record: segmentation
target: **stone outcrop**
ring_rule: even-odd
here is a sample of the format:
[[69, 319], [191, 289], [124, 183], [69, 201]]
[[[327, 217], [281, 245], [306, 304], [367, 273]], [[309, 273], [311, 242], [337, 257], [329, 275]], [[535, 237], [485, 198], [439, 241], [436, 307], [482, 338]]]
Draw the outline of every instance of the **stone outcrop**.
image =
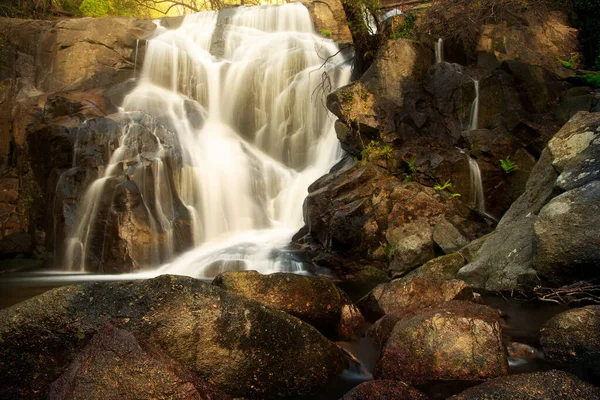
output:
[[[142, 61], [146, 42], [141, 40], [152, 32], [155, 26], [151, 21], [122, 18], [80, 19], [67, 19], [55, 21], [37, 21], [0, 18], [0, 29], [6, 33], [2, 48], [5, 59], [0, 66], [0, 127], [0, 186], [13, 186], [16, 178], [18, 195], [17, 200], [10, 196], [0, 199], [0, 211], [3, 223], [0, 238], [19, 232], [26, 233], [38, 252], [54, 250], [54, 226], [61, 231], [60, 220], [56, 225], [48, 219], [47, 211], [54, 202], [52, 197], [58, 177], [55, 175], [59, 166], [72, 163], [68, 131], [89, 118], [103, 117], [117, 111], [115, 105], [132, 86], [125, 82], [134, 75], [136, 61]], [[28, 138], [30, 134], [45, 145], [42, 160], [31, 156]], [[38, 171], [30, 165], [30, 160], [49, 163], [41, 166], [43, 174], [37, 175]], [[2, 252], [9, 257], [10, 251]]]
[[396, 323], [383, 350], [382, 355], [375, 368], [374, 376], [378, 379], [393, 379], [412, 384], [422, 384], [434, 381], [454, 381], [475, 382], [508, 375], [508, 364], [502, 339], [498, 312], [486, 306], [460, 301], [451, 301], [441, 306], [423, 310]]
[[336, 378], [347, 363], [340, 350], [309, 325], [292, 316], [197, 280], [185, 277], [162, 276], [151, 280], [128, 282], [86, 284], [55, 289], [0, 312], [0, 384], [6, 397], [45, 398], [51, 383], [55, 381], [75, 358], [78, 351], [109, 322], [117, 328], [131, 332], [139, 342], [158, 347], [169, 354], [187, 370], [235, 397], [266, 398], [314, 393]]
[[263, 275], [255, 271], [243, 271], [239, 272], [226, 272], [217, 276], [212, 284], [259, 302], [265, 305], [288, 313], [315, 327], [326, 336], [338, 340], [349, 340], [358, 337], [365, 322], [361, 313], [344, 292], [338, 288], [328, 277], [308, 276], [286, 273], [279, 273]]
[[593, 161], [599, 152], [600, 114], [596, 113], [580, 112], [573, 117], [552, 139], [530, 175], [525, 192], [512, 206], [500, 222], [496, 230], [474, 256], [473, 260], [459, 271], [458, 276], [474, 287], [490, 290], [532, 290], [541, 281], [555, 287], [572, 283], [579, 280], [592, 279], [597, 276], [598, 250], [594, 243], [599, 240], [595, 210], [598, 206], [598, 164]]
[[341, 1], [337, 0], [302, 0], [301, 2], [306, 6], [310, 13], [317, 33], [327, 38], [331, 38], [343, 46], [347, 45], [352, 43], [352, 37]]
[[370, 162], [364, 163], [350, 161], [318, 180], [309, 187], [309, 193], [304, 203], [304, 217], [307, 228], [294, 239], [309, 252], [315, 264], [332, 268], [338, 276], [343, 277], [365, 264], [377, 265], [392, 272], [407, 272], [435, 257], [438, 251], [433, 238], [433, 231], [440, 222], [451, 224], [455, 235], [473, 240], [482, 232], [486, 232], [489, 228], [482, 218], [446, 191], [432, 189], [415, 182], [405, 183]]

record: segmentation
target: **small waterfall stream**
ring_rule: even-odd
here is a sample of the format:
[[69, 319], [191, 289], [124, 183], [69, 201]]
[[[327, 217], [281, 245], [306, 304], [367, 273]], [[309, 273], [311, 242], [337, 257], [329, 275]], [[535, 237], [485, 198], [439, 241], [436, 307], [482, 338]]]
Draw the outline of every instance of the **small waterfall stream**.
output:
[[439, 63], [444, 62], [443, 45], [443, 40], [444, 39], [440, 38], [436, 41], [435, 48], [435, 57], [436, 63]]
[[[126, 97], [123, 104], [123, 119], [126, 125], [102, 177], [91, 185], [78, 208], [78, 222], [68, 238], [67, 263], [70, 270], [86, 270], [92, 227], [103, 216], [98, 213], [109, 192], [115, 190], [113, 180], [123, 174], [128, 182], [122, 182], [129, 197], [137, 185], [145, 207], [141, 210], [148, 215], [147, 231], [160, 232], [159, 238], [133, 238], [137, 240], [153, 240], [149, 267], [165, 264], [160, 271], [201, 277], [215, 274], [227, 268], [256, 269], [264, 273], [301, 268], [281, 250], [302, 225], [302, 205], [309, 184], [325, 173], [342, 154], [333, 127], [334, 119], [323, 106], [318, 93], [324, 70], [330, 76], [333, 89], [349, 82], [350, 69], [334, 42], [316, 35], [307, 9], [298, 3], [280, 6], [241, 8], [186, 16], [181, 26], [173, 31], [159, 26], [154, 37], [148, 41], [145, 58], [135, 90]], [[181, 221], [189, 221], [190, 228], [185, 235], [192, 243], [192, 249], [175, 260], [181, 240]]]

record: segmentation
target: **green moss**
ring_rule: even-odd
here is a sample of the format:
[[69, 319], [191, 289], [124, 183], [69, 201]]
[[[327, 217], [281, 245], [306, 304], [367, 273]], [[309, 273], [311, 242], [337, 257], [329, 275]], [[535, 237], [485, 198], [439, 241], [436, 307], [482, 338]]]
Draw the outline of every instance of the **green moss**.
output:
[[589, 86], [595, 89], [600, 87], [600, 74], [587, 74], [583, 75], [573, 76], [570, 80], [576, 83], [584, 85]]
[[415, 31], [417, 16], [414, 14], [407, 14], [404, 18], [403, 23], [397, 26], [394, 30], [390, 36], [390, 38], [395, 40], [401, 38], [408, 39], [412, 38]]

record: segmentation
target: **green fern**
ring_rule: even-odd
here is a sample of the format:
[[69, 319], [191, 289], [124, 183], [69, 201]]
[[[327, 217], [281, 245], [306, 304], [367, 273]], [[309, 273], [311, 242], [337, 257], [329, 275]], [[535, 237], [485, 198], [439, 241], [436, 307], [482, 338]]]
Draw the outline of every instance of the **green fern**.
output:
[[511, 160], [510, 161], [509, 156], [508, 156], [504, 159], [500, 159], [499, 161], [501, 169], [503, 170], [505, 174], [510, 174], [518, 170], [518, 166]]

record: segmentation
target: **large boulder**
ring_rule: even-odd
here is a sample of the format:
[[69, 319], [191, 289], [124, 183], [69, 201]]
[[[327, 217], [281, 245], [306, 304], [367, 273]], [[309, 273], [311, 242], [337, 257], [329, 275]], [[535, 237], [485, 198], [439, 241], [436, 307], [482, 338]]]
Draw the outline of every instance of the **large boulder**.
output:
[[225, 400], [230, 398], [215, 387], [203, 382], [196, 376], [183, 369], [180, 364], [159, 350], [141, 346], [134, 336], [129, 332], [108, 325], [94, 336], [90, 342], [76, 357], [66, 370], [50, 387], [48, 399], [55, 400], [97, 398], [107, 399], [138, 399], [142, 398], [165, 399], [175, 398], [185, 400], [197, 399], [208, 400]]
[[482, 246], [470, 262], [460, 270], [457, 276], [474, 287], [489, 290], [517, 290], [530, 291], [541, 282], [554, 286], [561, 286], [582, 279], [591, 279], [597, 276], [595, 266], [598, 262], [599, 253], [593, 243], [599, 240], [595, 210], [598, 206], [598, 178], [600, 170], [594, 161], [599, 155], [600, 113], [579, 112], [552, 138], [529, 177], [525, 191], [500, 221], [496, 230]]
[[293, 315], [315, 327], [326, 336], [334, 339], [347, 340], [356, 338], [364, 324], [364, 320], [361, 313], [344, 292], [338, 288], [328, 277], [308, 276], [286, 273], [278, 273], [267, 275], [262, 275], [255, 271], [241, 271], [239, 272], [226, 272], [219, 275], [215, 278], [212, 284], [226, 290], [234, 292], [250, 299], [255, 300], [265, 305]]
[[109, 18], [94, 18], [66, 19], [45, 22], [16, 20], [4, 18], [0, 19], [0, 25], [7, 34], [10, 44], [22, 55], [32, 57], [33, 66], [27, 78], [37, 85], [38, 89], [46, 93], [70, 90], [85, 90], [114, 84], [132, 77], [136, 58], [136, 47], [143, 47], [145, 43], [137, 40], [146, 37], [155, 29], [155, 25], [149, 20], [114, 17]]
[[419, 391], [407, 384], [399, 381], [389, 380], [376, 380], [362, 383], [344, 395], [340, 400], [378, 400], [382, 399], [395, 400], [425, 400], [429, 398]]
[[451, 301], [441, 306], [423, 310], [415, 315], [401, 320], [396, 324], [383, 350], [381, 358], [376, 365], [374, 376], [378, 379], [392, 379], [399, 380], [412, 384], [422, 384], [434, 381], [452, 381], [475, 382], [508, 375], [508, 366], [505, 349], [502, 341], [499, 312], [486, 306], [460, 301]]
[[546, 358], [596, 384], [600, 383], [600, 365], [597, 361], [600, 357], [600, 306], [589, 306], [566, 311], [555, 316], [545, 323], [540, 332], [540, 341]]
[[188, 370], [233, 396], [251, 398], [269, 398], [314, 393], [336, 378], [347, 363], [337, 347], [309, 325], [294, 317], [189, 277], [162, 276], [151, 280], [127, 282], [86, 284], [55, 289], [0, 312], [0, 384], [6, 397], [46, 398], [50, 384], [60, 376], [74, 359], [78, 350], [109, 322], [118, 328], [131, 332], [140, 342], [161, 348]]
[[332, 266], [337, 269], [336, 273], [342, 277], [353, 262], [365, 265], [378, 265], [383, 269], [390, 269], [394, 272], [408, 272], [436, 256], [436, 245], [433, 239], [433, 230], [443, 219], [452, 224], [456, 235], [472, 240], [482, 233], [487, 232], [489, 228], [483, 219], [446, 191], [432, 189], [414, 182], [404, 183], [371, 163], [351, 162], [317, 180], [309, 189], [309, 193], [304, 203], [304, 219], [308, 230], [302, 239], [305, 243], [316, 242], [316, 250], [311, 254], [313, 261], [319, 264], [318, 255], [324, 253], [338, 255], [348, 261], [341, 263], [331, 262], [327, 267]]
[[447, 280], [431, 279], [418, 276], [396, 279], [389, 283], [379, 285], [357, 303], [364, 315], [374, 321], [384, 315], [398, 311], [411, 312], [424, 308], [440, 305], [451, 300], [473, 300], [473, 294], [464, 281], [456, 280]]
[[588, 399], [600, 399], [600, 389], [587, 383], [581, 381], [574, 376], [561, 371], [553, 370], [546, 372], [539, 372], [514, 375], [494, 379], [469, 389], [449, 398], [453, 400], [477, 400], [481, 399], [498, 400], [534, 400], [557, 399], [571, 400]]

